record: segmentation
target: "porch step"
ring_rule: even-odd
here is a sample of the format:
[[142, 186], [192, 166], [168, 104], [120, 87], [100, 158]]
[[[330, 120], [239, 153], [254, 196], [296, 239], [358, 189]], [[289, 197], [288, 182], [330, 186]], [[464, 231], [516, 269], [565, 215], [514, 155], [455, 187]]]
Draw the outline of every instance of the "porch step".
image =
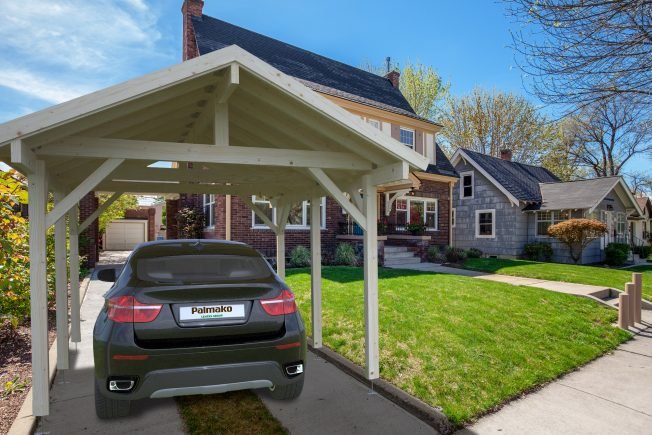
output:
[[389, 267], [394, 266], [412, 264], [417, 264], [421, 263], [421, 259], [418, 257], [413, 256], [409, 257], [405, 257], [391, 258], [385, 257], [384, 265]]
[[408, 248], [405, 246], [385, 246], [384, 249], [385, 255], [391, 253], [408, 252]]

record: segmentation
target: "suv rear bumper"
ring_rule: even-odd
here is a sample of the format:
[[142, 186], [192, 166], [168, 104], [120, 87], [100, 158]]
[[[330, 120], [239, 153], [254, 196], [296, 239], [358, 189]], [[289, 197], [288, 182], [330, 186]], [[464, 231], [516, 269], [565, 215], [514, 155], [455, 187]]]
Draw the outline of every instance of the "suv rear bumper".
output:
[[[114, 399], [120, 399], [133, 400], [145, 398], [159, 398], [199, 394], [212, 394], [238, 390], [287, 385], [301, 381], [303, 374], [289, 378], [284, 373], [284, 369], [279, 363], [271, 361], [261, 361], [257, 362], [169, 369], [157, 370], [149, 372], [143, 378], [137, 380], [133, 390], [126, 392], [114, 392], [108, 391], [107, 382], [102, 385], [98, 385], [104, 396]], [[111, 376], [113, 380], [121, 376]], [[103, 382], [99, 378], [96, 382]]]

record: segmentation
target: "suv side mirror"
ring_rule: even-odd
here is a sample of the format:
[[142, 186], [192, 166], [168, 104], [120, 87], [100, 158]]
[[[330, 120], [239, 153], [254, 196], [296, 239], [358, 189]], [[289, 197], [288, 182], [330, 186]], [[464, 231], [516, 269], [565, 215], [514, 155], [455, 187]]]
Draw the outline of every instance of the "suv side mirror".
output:
[[116, 280], [116, 269], [111, 268], [109, 269], [103, 269], [99, 271], [98, 272], [97, 276], [100, 281], [109, 282], [115, 282]]

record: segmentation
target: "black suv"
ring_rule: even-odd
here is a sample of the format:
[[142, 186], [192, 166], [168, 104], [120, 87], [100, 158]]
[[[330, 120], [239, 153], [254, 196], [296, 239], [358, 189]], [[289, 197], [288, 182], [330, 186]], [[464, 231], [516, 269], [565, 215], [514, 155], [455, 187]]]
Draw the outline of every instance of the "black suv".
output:
[[97, 319], [94, 329], [95, 393], [96, 413], [101, 418], [128, 416], [130, 400], [202, 394], [211, 394], [244, 389], [270, 388], [273, 398], [288, 400], [298, 397], [303, 389], [306, 354], [306, 339], [305, 328], [291, 291], [259, 253], [247, 245], [233, 242], [198, 240], [172, 240], [145, 243], [138, 246], [130, 256], [119, 275], [115, 269], [105, 269], [98, 272], [98, 279], [115, 283], [105, 296], [106, 302]]

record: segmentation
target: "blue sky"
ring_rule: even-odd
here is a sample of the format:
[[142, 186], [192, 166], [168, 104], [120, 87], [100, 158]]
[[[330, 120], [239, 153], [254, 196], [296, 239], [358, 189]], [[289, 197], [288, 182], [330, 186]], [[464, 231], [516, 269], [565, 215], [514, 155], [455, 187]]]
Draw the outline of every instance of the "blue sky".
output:
[[[355, 66], [368, 62], [381, 64], [387, 56], [400, 63], [410, 61], [433, 65], [450, 84], [453, 95], [463, 95], [477, 86], [515, 92], [530, 98], [523, 89], [521, 74], [514, 61], [509, 30], [517, 27], [504, 14], [504, 4], [494, 0], [344, 1], [253, 0], [232, 2], [221, 0], [206, 0], [204, 13]], [[22, 0], [0, 2], [0, 14], [4, 19], [0, 31], [0, 123], [177, 62], [181, 59], [181, 0]], [[629, 166], [641, 170], [650, 163], [641, 158]]]

